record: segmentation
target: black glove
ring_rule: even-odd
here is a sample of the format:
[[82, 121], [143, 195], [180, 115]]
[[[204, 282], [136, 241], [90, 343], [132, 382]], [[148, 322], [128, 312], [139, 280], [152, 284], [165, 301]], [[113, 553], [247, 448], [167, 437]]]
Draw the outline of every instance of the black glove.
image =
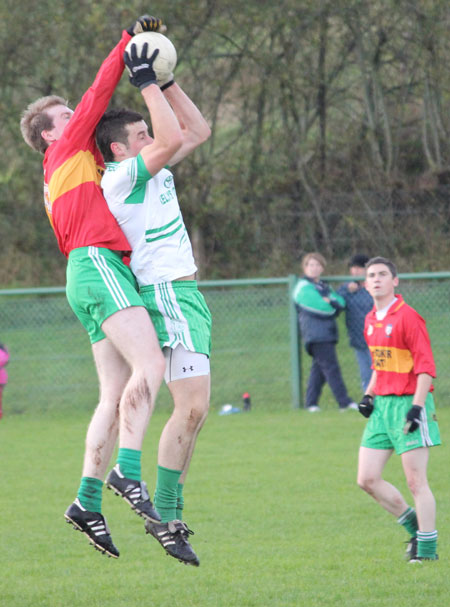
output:
[[151, 16], [147, 15], [143, 15], [136, 20], [126, 31], [132, 36], [140, 33], [152, 31], [165, 32], [166, 28], [163, 24], [161, 19]]
[[157, 84], [157, 78], [153, 67], [153, 63], [159, 52], [159, 49], [155, 49], [151, 57], [147, 57], [148, 44], [146, 42], [142, 48], [141, 58], [137, 56], [137, 48], [135, 44], [131, 44], [130, 53], [124, 52], [124, 61], [130, 74], [130, 83], [138, 88], [142, 89], [153, 83]]
[[423, 407], [418, 405], [412, 405], [406, 416], [406, 421], [403, 432], [406, 434], [414, 432], [419, 427], [421, 418], [421, 414]]
[[365, 394], [362, 399], [358, 406], [359, 411], [364, 417], [369, 418], [373, 411], [374, 407], [373, 400], [373, 396], [369, 395], [370, 394]]

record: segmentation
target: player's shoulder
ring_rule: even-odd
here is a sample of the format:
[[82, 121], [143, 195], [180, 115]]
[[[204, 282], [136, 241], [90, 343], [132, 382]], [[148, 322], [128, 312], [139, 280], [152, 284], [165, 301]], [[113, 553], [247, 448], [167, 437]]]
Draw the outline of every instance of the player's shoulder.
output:
[[114, 200], [124, 198], [132, 187], [133, 181], [133, 165], [129, 161], [133, 159], [128, 159], [121, 162], [105, 162], [105, 170], [101, 182], [101, 186], [104, 195], [108, 203]]
[[104, 175], [102, 180], [102, 184], [104, 183], [113, 184], [119, 180], [121, 180], [125, 178], [132, 179], [136, 172], [136, 158], [130, 158], [124, 160], [120, 162], [106, 162]]
[[410, 321], [414, 321], [421, 322], [425, 323], [425, 320], [417, 310], [409, 304], [402, 300], [399, 306], [398, 311], [402, 317], [406, 322]]

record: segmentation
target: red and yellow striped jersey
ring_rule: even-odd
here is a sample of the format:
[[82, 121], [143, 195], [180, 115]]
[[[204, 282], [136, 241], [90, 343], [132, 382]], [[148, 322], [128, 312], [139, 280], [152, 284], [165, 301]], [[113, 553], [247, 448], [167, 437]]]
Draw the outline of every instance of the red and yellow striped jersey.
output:
[[436, 377], [435, 365], [429, 337], [425, 321], [412, 307], [405, 303], [401, 295], [396, 295], [397, 301], [392, 304], [383, 320], [377, 320], [375, 307], [366, 317], [364, 335], [372, 356], [372, 367], [377, 373], [376, 385], [374, 390], [376, 395], [409, 395], [415, 393], [418, 374], [423, 373]]
[[44, 172], [44, 195], [46, 211], [56, 236], [60, 249], [67, 257], [72, 249], [91, 245], [121, 251], [130, 251], [130, 246], [109, 209], [100, 188], [100, 182], [104, 169], [104, 162], [95, 142], [95, 129], [107, 107], [122, 74], [124, 66], [123, 55], [126, 44], [130, 39], [130, 35], [124, 31], [120, 42], [111, 52], [102, 64], [93, 83], [82, 98], [59, 140], [50, 145], [46, 151], [43, 164]]

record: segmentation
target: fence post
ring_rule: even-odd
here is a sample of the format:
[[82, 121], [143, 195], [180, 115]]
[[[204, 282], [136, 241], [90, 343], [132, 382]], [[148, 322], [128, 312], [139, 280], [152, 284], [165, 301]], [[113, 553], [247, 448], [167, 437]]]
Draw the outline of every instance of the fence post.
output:
[[289, 300], [290, 322], [291, 377], [292, 393], [292, 402], [294, 408], [299, 408], [303, 406], [302, 388], [301, 353], [301, 344], [298, 325], [297, 312], [293, 299], [293, 292], [297, 282], [297, 276], [291, 273], [289, 276], [288, 294]]

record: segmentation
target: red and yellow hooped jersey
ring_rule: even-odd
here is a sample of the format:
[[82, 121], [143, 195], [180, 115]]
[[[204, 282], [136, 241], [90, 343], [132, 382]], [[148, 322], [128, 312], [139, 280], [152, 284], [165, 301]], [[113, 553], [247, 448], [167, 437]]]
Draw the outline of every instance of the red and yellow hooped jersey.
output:
[[377, 320], [375, 307], [366, 317], [364, 335], [372, 356], [372, 369], [376, 370], [377, 376], [375, 391], [375, 395], [407, 395], [415, 393], [417, 382], [417, 374], [426, 373], [436, 378], [436, 370], [430, 340], [424, 319], [411, 307], [404, 301], [401, 295], [396, 295], [397, 300], [391, 307], [383, 320]]
[[59, 140], [50, 145], [44, 156], [44, 198], [46, 211], [57, 239], [60, 249], [67, 257], [72, 249], [88, 246], [96, 246], [121, 251], [130, 251], [130, 245], [110, 211], [103, 196], [100, 183], [104, 168], [103, 159], [96, 145], [95, 136], [95, 129], [107, 107], [124, 69], [123, 53], [130, 36], [123, 31], [122, 39], [104, 61], [93, 83], [82, 98]]

